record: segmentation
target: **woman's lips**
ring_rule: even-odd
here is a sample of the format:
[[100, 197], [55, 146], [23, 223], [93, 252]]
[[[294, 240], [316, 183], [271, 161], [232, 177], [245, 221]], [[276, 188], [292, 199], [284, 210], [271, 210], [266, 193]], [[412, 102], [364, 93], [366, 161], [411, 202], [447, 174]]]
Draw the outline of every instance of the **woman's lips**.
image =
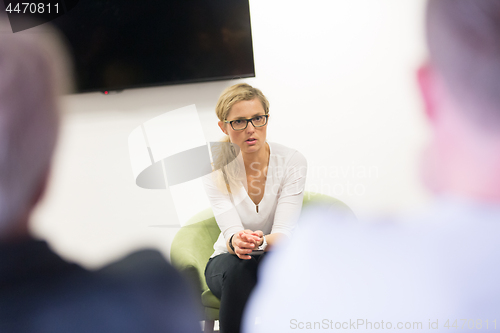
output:
[[252, 145], [256, 143], [257, 141], [257, 139], [248, 139], [250, 140], [246, 140], [245, 142], [250, 145]]

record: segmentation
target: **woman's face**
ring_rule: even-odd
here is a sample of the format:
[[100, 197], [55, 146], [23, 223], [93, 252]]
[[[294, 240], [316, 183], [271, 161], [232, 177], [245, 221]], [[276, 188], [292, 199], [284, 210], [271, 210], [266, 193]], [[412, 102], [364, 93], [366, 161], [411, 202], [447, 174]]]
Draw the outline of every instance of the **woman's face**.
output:
[[[260, 127], [254, 127], [252, 123], [249, 121], [247, 127], [243, 130], [238, 131], [233, 129], [230, 124], [219, 121], [219, 125], [225, 134], [229, 135], [231, 142], [239, 146], [243, 154], [244, 153], [253, 153], [258, 151], [265, 146], [267, 125]], [[257, 97], [255, 99], [247, 101], [241, 101], [234, 104], [229, 112], [226, 120], [231, 121], [241, 119], [250, 119], [260, 115], [261, 116], [265, 115], [265, 112], [261, 102]]]

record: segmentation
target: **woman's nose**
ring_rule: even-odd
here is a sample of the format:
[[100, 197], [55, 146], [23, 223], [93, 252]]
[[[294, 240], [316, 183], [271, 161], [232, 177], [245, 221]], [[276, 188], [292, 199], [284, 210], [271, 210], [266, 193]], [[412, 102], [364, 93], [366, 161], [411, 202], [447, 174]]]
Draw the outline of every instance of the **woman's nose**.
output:
[[255, 131], [255, 128], [252, 122], [248, 122], [247, 128], [246, 130], [251, 133]]

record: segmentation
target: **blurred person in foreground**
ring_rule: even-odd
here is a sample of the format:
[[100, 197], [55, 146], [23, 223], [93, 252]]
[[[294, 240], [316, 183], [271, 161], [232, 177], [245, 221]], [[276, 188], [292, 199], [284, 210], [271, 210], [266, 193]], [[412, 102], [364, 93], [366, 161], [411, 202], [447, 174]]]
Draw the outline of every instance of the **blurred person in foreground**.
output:
[[244, 318], [244, 332], [251, 333], [336, 330], [349, 331], [440, 331], [480, 329], [489, 330], [500, 329], [500, 149], [500, 0], [430, 0], [427, 5], [426, 22], [429, 59], [417, 72], [418, 83], [433, 136], [424, 158], [424, 181], [435, 194], [434, 202], [425, 211], [411, 216], [356, 224], [338, 222], [339, 217], [318, 208], [305, 215], [301, 224], [305, 228], [284, 247], [278, 248], [263, 265], [257, 286], [250, 299]]
[[144, 250], [135, 253], [98, 271], [89, 271], [76, 264], [67, 262], [53, 252], [45, 241], [33, 239], [29, 232], [28, 223], [30, 214], [42, 197], [47, 183], [52, 155], [56, 142], [59, 123], [59, 94], [71, 86], [65, 52], [54, 31], [39, 33], [29, 31], [13, 34], [5, 23], [0, 20], [0, 332], [176, 332], [195, 332], [200, 330], [192, 298], [178, 273], [166, 262], [158, 251]]

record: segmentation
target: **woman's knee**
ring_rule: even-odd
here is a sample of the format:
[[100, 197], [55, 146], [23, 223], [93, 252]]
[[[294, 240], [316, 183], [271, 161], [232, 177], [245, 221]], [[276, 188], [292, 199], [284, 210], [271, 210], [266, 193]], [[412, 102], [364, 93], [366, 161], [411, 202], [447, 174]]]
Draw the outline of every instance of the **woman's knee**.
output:
[[230, 280], [234, 279], [240, 281], [242, 281], [249, 278], [252, 279], [256, 276], [257, 266], [258, 268], [258, 262], [254, 258], [246, 260], [244, 259], [239, 259], [232, 264], [226, 271], [224, 277], [225, 280]]

